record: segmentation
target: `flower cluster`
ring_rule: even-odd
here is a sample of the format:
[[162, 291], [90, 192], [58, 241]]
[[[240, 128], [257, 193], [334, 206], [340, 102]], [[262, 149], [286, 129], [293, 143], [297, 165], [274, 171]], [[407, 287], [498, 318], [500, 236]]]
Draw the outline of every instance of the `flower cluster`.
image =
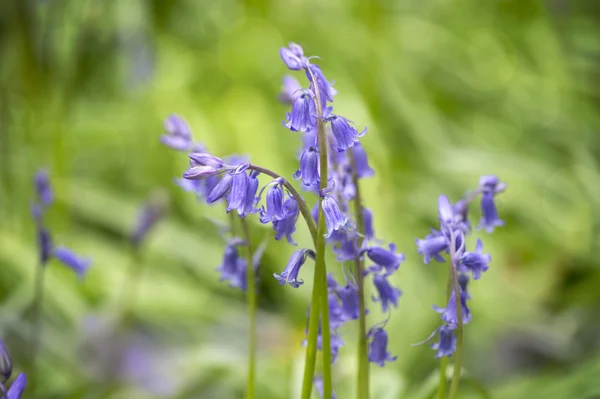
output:
[[[471, 321], [471, 313], [467, 303], [470, 298], [467, 288], [469, 280], [469, 273], [474, 280], [478, 280], [484, 272], [488, 270], [491, 259], [490, 254], [483, 253], [483, 242], [478, 238], [474, 252], [466, 250], [466, 237], [471, 231], [471, 227], [468, 217], [469, 204], [480, 194], [482, 216], [479, 228], [491, 234], [495, 227], [504, 225], [503, 221], [499, 219], [495, 204], [495, 196], [505, 190], [507, 186], [495, 176], [482, 176], [478, 188], [455, 204], [451, 203], [447, 197], [443, 195], [438, 198], [438, 209], [440, 225], [439, 230], [432, 229], [430, 234], [423, 239], [416, 239], [418, 251], [424, 258], [424, 263], [428, 264], [433, 259], [439, 262], [445, 262], [445, 254], [450, 258], [452, 275], [456, 280], [457, 284], [453, 284], [446, 307], [433, 306], [445, 324], [437, 330], [439, 338], [438, 342], [433, 344], [432, 348], [438, 351], [436, 357], [451, 356], [456, 348], [455, 330], [459, 324], [459, 303], [460, 305], [460, 319], [464, 325]], [[458, 287], [458, 294], [455, 290], [454, 286]]]
[[[356, 200], [356, 183], [359, 179], [373, 176], [374, 172], [368, 162], [367, 155], [358, 139], [367, 133], [366, 127], [360, 133], [347, 118], [333, 113], [333, 98], [337, 93], [318, 65], [312, 64], [299, 45], [291, 42], [288, 47], [280, 50], [281, 59], [290, 70], [304, 70], [310, 87], [304, 88], [294, 77], [286, 76], [283, 80], [283, 92], [279, 95], [282, 101], [293, 106], [287, 114], [283, 125], [293, 132], [300, 132], [303, 136], [299, 168], [293, 177], [302, 182], [303, 188], [317, 193], [320, 197], [327, 228], [326, 238], [340, 262], [351, 261], [364, 262], [367, 258], [374, 263], [365, 274], [372, 276], [378, 296], [373, 299], [380, 303], [384, 313], [392, 306], [396, 307], [401, 291], [390, 284], [388, 279], [404, 259], [404, 255], [396, 253], [396, 246], [381, 247], [375, 237], [373, 226], [373, 215], [369, 209], [363, 207], [361, 214], [363, 231], [357, 231], [358, 220], [350, 216], [351, 202]], [[336, 359], [339, 348], [343, 343], [337, 331], [345, 322], [359, 319], [359, 287], [355, 279], [346, 275], [345, 284], [338, 284], [332, 275], [328, 275], [330, 325], [332, 341], [332, 360]], [[387, 335], [381, 323], [377, 323], [368, 333], [369, 344], [369, 360], [381, 366], [395, 359], [387, 351]], [[327, 148], [328, 187], [321, 190], [320, 167], [320, 152], [321, 148]], [[319, 111], [325, 127], [329, 146], [321, 146], [317, 132]], [[316, 223], [318, 216], [319, 204], [315, 204], [312, 214]], [[317, 110], [320, 103], [321, 110]]]
[[37, 202], [33, 205], [31, 209], [33, 217], [36, 223], [39, 257], [41, 265], [44, 266], [53, 258], [55, 258], [65, 265], [73, 269], [78, 276], [83, 277], [91, 264], [91, 260], [79, 256], [69, 249], [61, 246], [54, 247], [50, 232], [45, 226], [43, 221], [43, 217], [47, 207], [51, 205], [54, 199], [54, 195], [50, 185], [49, 177], [46, 171], [42, 170], [36, 174], [34, 181], [37, 197]]
[[12, 360], [6, 348], [0, 339], [0, 388], [3, 394], [2, 397], [6, 397], [8, 399], [20, 399], [25, 388], [27, 379], [25, 373], [20, 373], [12, 383], [9, 389], [6, 391], [5, 385], [12, 375], [13, 367]]

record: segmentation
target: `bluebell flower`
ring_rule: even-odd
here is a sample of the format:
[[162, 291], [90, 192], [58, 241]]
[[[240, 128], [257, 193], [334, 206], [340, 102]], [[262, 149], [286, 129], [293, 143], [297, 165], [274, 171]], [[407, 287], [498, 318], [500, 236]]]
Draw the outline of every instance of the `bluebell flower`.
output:
[[280, 220], [285, 218], [284, 206], [284, 202], [283, 179], [275, 179], [271, 184], [271, 185], [267, 192], [266, 205], [266, 209], [261, 212], [260, 219], [261, 223], [268, 223], [274, 220]]
[[79, 277], [83, 277], [87, 272], [91, 264], [91, 260], [86, 258], [82, 258], [70, 250], [64, 247], [56, 247], [53, 252], [54, 257], [56, 257], [60, 262], [74, 270]]
[[248, 189], [248, 178], [245, 172], [236, 174], [232, 174], [232, 179], [230, 191], [228, 195], [228, 201], [227, 212], [230, 212], [232, 210], [242, 210], [238, 213], [243, 213], [243, 210], [246, 204], [246, 197]]
[[288, 113], [287, 123], [284, 124], [287, 128], [293, 131], [297, 131], [306, 132], [312, 130], [316, 127], [316, 109], [314, 99], [313, 100], [314, 94], [309, 90], [305, 90], [301, 95], [297, 97], [293, 104], [291, 113]]
[[[228, 281], [232, 287], [239, 287], [240, 284], [240, 277], [245, 275], [246, 265], [246, 260], [239, 256], [238, 247], [244, 244], [244, 241], [238, 239], [230, 240], [225, 248], [222, 262], [217, 269], [221, 274], [220, 279], [222, 281]], [[244, 280], [243, 276], [241, 280]]]
[[369, 344], [369, 351], [368, 355], [369, 361], [383, 367], [386, 362], [392, 362], [396, 360], [398, 356], [391, 356], [390, 352], [387, 349], [388, 341], [388, 337], [387, 333], [383, 328], [379, 327], [374, 327], [369, 331], [367, 335], [371, 340]]
[[24, 390], [26, 386], [27, 380], [25, 373], [20, 373], [14, 381], [9, 389], [6, 394], [6, 399], [20, 399]]
[[302, 179], [303, 184], [307, 186], [313, 186], [319, 184], [319, 154], [317, 148], [311, 146], [303, 151], [300, 161], [300, 167], [293, 175], [294, 179]]
[[280, 50], [280, 56], [282, 60], [285, 64], [290, 70], [301, 70], [309, 67], [309, 62], [307, 58], [303, 54], [300, 46], [294, 43], [290, 43], [289, 48], [282, 47]]
[[373, 224], [373, 215], [371, 210], [365, 207], [363, 207], [363, 211], [362, 213], [363, 217], [364, 237], [365, 239], [370, 240], [374, 239], [375, 238], [375, 234]]
[[214, 189], [221, 179], [221, 176], [215, 175], [199, 180], [191, 180], [183, 178], [178, 178], [174, 179], [175, 184], [182, 188], [184, 191], [191, 192], [195, 193], [199, 199], [201, 198], [206, 200], [208, 196], [211, 192]]
[[207, 197], [207, 203], [211, 204], [217, 201], [226, 196], [230, 189], [232, 184], [233, 176], [231, 173], [226, 173], [228, 174], [223, 175], [219, 182], [215, 186]]
[[142, 243], [149, 232], [164, 215], [166, 204], [166, 198], [160, 193], [155, 193], [152, 197], [140, 210], [135, 224], [130, 236], [130, 240], [133, 245], [136, 246]]
[[496, 226], [502, 226], [506, 223], [504, 221], [499, 219], [494, 200], [494, 193], [491, 191], [484, 191], [482, 194], [481, 202], [482, 218], [479, 227], [481, 229], [485, 229], [489, 233], [493, 232]]
[[12, 360], [6, 348], [0, 339], [0, 384], [5, 384], [9, 379], [12, 373], [13, 365]]
[[469, 205], [465, 199], [460, 199], [454, 206], [454, 210], [455, 216], [458, 220], [458, 226], [461, 231], [466, 234], [470, 232], [471, 226], [469, 221], [468, 216]]
[[479, 181], [479, 189], [482, 191], [490, 191], [496, 194], [503, 192], [507, 187], [506, 183], [500, 181], [498, 177], [493, 175], [488, 175], [486, 176], [482, 176]]
[[432, 233], [426, 236], [425, 239], [415, 239], [418, 249], [418, 253], [424, 256], [424, 263], [429, 264], [432, 258], [440, 262], [444, 262], [445, 260], [441, 253], [449, 251], [449, 241], [447, 237], [443, 234], [439, 232], [434, 229], [431, 229]]
[[327, 275], [326, 277], [328, 289], [333, 290], [335, 290], [337, 287], [338, 289], [338, 284], [335, 278], [332, 273], [327, 273]]
[[212, 167], [216, 169], [222, 169], [228, 165], [221, 159], [213, 155], [203, 152], [201, 153], [195, 152], [188, 154], [190, 161], [190, 166], [208, 166]]
[[325, 110], [327, 102], [333, 102], [333, 98], [338, 92], [333, 88], [331, 83], [327, 80], [319, 66], [315, 64], [311, 64], [309, 67], [310, 71], [314, 75], [317, 82], [317, 88], [313, 87], [313, 84], [310, 73], [307, 69], [306, 73], [307, 79], [311, 82], [310, 88], [315, 94], [318, 90], [322, 105]]
[[[313, 383], [316, 390], [319, 395], [319, 396], [323, 398], [324, 392], [324, 386], [323, 377], [321, 376], [315, 376], [313, 379]], [[337, 398], [334, 392], [332, 392], [332, 394], [331, 399], [337, 399]]]
[[358, 288], [353, 284], [349, 282], [343, 287], [338, 288], [336, 292], [341, 302], [341, 306], [343, 314], [344, 320], [355, 320], [359, 318], [360, 312], [359, 307], [359, 303]]
[[283, 77], [283, 86], [282, 90], [279, 95], [279, 100], [285, 104], [292, 105], [295, 99], [302, 94], [301, 91], [302, 88], [298, 80], [291, 76], [287, 75]]
[[324, 214], [326, 224], [327, 228], [327, 233], [324, 237], [330, 237], [334, 231], [341, 229], [345, 226], [347, 219], [340, 209], [336, 201], [330, 195], [325, 195], [322, 201], [322, 206]]
[[444, 356], [449, 357], [453, 354], [456, 349], [456, 338], [453, 333], [454, 327], [447, 325], [441, 327], [438, 331], [439, 337], [439, 341], [436, 343], [434, 343], [430, 346], [435, 350], [437, 350], [436, 358], [440, 358]]
[[483, 245], [482, 241], [478, 238], [476, 245], [476, 252], [470, 252], [466, 251], [462, 256], [460, 260], [459, 267], [460, 272], [466, 272], [471, 271], [474, 280], [478, 280], [483, 272], [487, 271], [489, 267], [488, 265], [491, 260], [491, 254], [483, 254]]
[[172, 114], [165, 120], [164, 125], [167, 134], [161, 136], [160, 140], [162, 143], [175, 150], [183, 151], [187, 151], [191, 149], [193, 145], [191, 131], [187, 123], [179, 116]]
[[351, 151], [353, 152], [354, 159], [356, 166], [356, 173], [359, 178], [366, 178], [370, 177], [374, 175], [374, 170], [370, 166], [368, 162], [367, 154], [362, 145], [358, 142], [353, 146]]
[[396, 270], [397, 270], [401, 262], [405, 261], [405, 255], [401, 253], [399, 254], [396, 253], [396, 248], [395, 244], [391, 243], [389, 245], [389, 249], [381, 248], [383, 247], [373, 246], [362, 250], [361, 253], [362, 254], [366, 253], [371, 260], [376, 263], [376, 265], [385, 270], [386, 275], [390, 275]]
[[284, 203], [283, 209], [285, 217], [280, 220], [273, 220], [273, 228], [275, 232], [275, 240], [281, 240], [284, 236], [291, 245], [296, 245], [291, 235], [296, 231], [296, 223], [298, 219], [299, 215], [299, 207], [297, 202], [293, 197], [288, 197]]
[[307, 249], [303, 249], [295, 252], [291, 257], [283, 272], [279, 274], [274, 273], [274, 276], [279, 282], [281, 284], [289, 283], [292, 287], [297, 288], [304, 282], [298, 279], [298, 275], [301, 267], [305, 262], [307, 257], [311, 257], [314, 261], [316, 255], [313, 250]]
[[343, 240], [336, 243], [333, 248], [333, 251], [336, 255], [336, 260], [341, 262], [354, 260], [357, 255], [357, 244], [355, 238], [348, 234], [347, 234]]
[[[441, 319], [448, 324], [454, 326], [458, 325], [455, 290], [453, 289], [447, 305], [445, 308], [438, 307], [434, 305], [432, 306], [437, 312], [441, 314]], [[468, 281], [468, 277], [462, 273], [459, 277], [459, 284], [461, 308], [462, 320], [463, 324], [468, 324], [471, 319], [471, 313], [466, 303], [470, 296], [465, 288]]]
[[390, 305], [397, 307], [398, 299], [402, 293], [401, 290], [390, 285], [385, 274], [381, 275], [376, 275], [373, 277], [373, 281], [380, 297], [374, 297], [373, 300], [377, 302], [381, 302], [383, 312], [386, 313]]
[[255, 171], [251, 171], [246, 180], [246, 190], [244, 203], [238, 208], [238, 213], [241, 217], [245, 217], [249, 214], [256, 212], [255, 204], [256, 200], [256, 195], [258, 190], [259, 182], [257, 178], [259, 172]]
[[326, 122], [330, 122], [332, 133], [335, 139], [335, 144], [330, 145], [335, 151], [342, 152], [352, 147], [358, 142], [358, 138], [364, 136], [367, 131], [366, 127], [359, 135], [357, 129], [351, 126], [346, 118], [336, 115], [330, 115], [325, 120]]
[[41, 170], [36, 173], [34, 180], [37, 196], [40, 202], [44, 206], [48, 206], [53, 202], [54, 196], [50, 183], [48, 174], [46, 170]]

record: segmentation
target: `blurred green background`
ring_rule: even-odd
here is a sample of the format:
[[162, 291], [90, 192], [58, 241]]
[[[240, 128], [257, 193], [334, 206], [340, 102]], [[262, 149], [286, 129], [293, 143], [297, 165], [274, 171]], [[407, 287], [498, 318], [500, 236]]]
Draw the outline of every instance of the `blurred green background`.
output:
[[[217, 155], [248, 154], [253, 161], [289, 177], [296, 168], [299, 138], [280, 125], [287, 109], [276, 100], [285, 68], [277, 51], [291, 40], [303, 45], [307, 54], [321, 56], [318, 62], [339, 93], [335, 100], [336, 111], [370, 130], [362, 140], [377, 175], [363, 184], [366, 204], [374, 210], [377, 236], [396, 243], [407, 259], [393, 280], [405, 292], [389, 324], [391, 350], [399, 359], [384, 368], [372, 367], [373, 399], [430, 398], [437, 378], [434, 352], [426, 345], [411, 347], [440, 324], [431, 304], [443, 305], [444, 264], [423, 265], [413, 241], [436, 223], [436, 198], [443, 192], [455, 201], [484, 174], [496, 174], [509, 184], [509, 190], [498, 199], [499, 212], [508, 224], [491, 235], [476, 231], [472, 240], [481, 235], [494, 262], [482, 279], [471, 284], [473, 321], [466, 328], [465, 372], [469, 377], [461, 387], [461, 397], [518, 398], [600, 398], [600, 223], [599, 119], [600, 3], [594, 0], [464, 0], [394, 1], [151, 0], [7, 0], [0, 2], [0, 329], [18, 371], [25, 367], [29, 333], [28, 320], [37, 255], [29, 207], [34, 198], [32, 176], [41, 166], [49, 170], [58, 200], [47, 218], [56, 240], [95, 260], [87, 278], [79, 283], [71, 271], [53, 262], [47, 271], [40, 381], [36, 398], [241, 398], [245, 383], [247, 322], [243, 295], [219, 282], [217, 271], [224, 244], [212, 219], [225, 220], [221, 208], [202, 205], [171, 182], [187, 168], [187, 158], [159, 144], [163, 119], [174, 111], [188, 120], [196, 138]], [[305, 316], [311, 284], [296, 290], [277, 285], [271, 274], [282, 270], [294, 247], [271, 239], [272, 229], [251, 220], [256, 240], [269, 239], [261, 267], [258, 393], [259, 398], [297, 398], [302, 369]], [[168, 217], [156, 228], [144, 249], [145, 264], [131, 328], [116, 339], [110, 329], [131, 261], [126, 241], [139, 208], [156, 189], [164, 189], [170, 199]], [[354, 324], [341, 330], [347, 344], [334, 368], [337, 398], [353, 397], [355, 363]], [[125, 347], [117, 368], [108, 359], [109, 347]], [[296, 238], [301, 246], [311, 242], [301, 223]], [[383, 319], [376, 306], [371, 305], [370, 324]], [[330, 258], [329, 267], [340, 274], [340, 266]], [[311, 264], [301, 274], [310, 282]]]

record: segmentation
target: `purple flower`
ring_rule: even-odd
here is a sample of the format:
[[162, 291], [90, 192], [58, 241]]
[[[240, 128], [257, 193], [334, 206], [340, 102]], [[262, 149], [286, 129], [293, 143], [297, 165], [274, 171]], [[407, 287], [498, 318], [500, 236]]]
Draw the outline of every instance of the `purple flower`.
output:
[[79, 277], [83, 277], [85, 275], [91, 264], [91, 260], [84, 258], [80, 257], [70, 250], [64, 247], [58, 247], [54, 249], [53, 254], [60, 262], [74, 270]]
[[172, 114], [165, 120], [164, 125], [167, 134], [161, 136], [160, 141], [167, 146], [175, 150], [184, 151], [190, 150], [193, 145], [191, 131], [187, 123], [180, 117], [174, 114]]
[[348, 283], [343, 287], [338, 288], [336, 292], [338, 296], [341, 301], [343, 316], [345, 320], [355, 320], [359, 318], [360, 312], [359, 307], [359, 303], [358, 288], [354, 284]]
[[301, 95], [301, 90], [302, 88], [299, 82], [292, 76], [287, 75], [283, 77], [283, 86], [282, 90], [279, 95], [279, 100], [283, 103], [287, 104], [292, 105], [294, 101], [297, 97]]
[[187, 155], [190, 159], [190, 164], [193, 168], [193, 166], [207, 166], [211, 167], [215, 169], [221, 169], [227, 166], [225, 162], [221, 159], [208, 153], [191, 153]]
[[491, 260], [491, 254], [483, 254], [483, 246], [482, 241], [478, 238], [476, 245], [476, 252], [465, 252], [460, 260], [459, 269], [462, 272], [466, 272], [471, 271], [474, 280], [478, 280], [483, 272], [487, 271], [489, 267], [488, 265]]
[[282, 47], [280, 50], [280, 56], [282, 60], [285, 64], [290, 70], [301, 70], [309, 67], [309, 62], [307, 58], [302, 54], [301, 47], [294, 43], [290, 43], [289, 48]]
[[34, 179], [36, 191], [38, 198], [42, 205], [47, 206], [53, 202], [54, 196], [50, 183], [48, 174], [45, 170], [41, 170], [35, 175], [35, 179]]
[[479, 187], [481, 191], [490, 191], [496, 194], [504, 191], [507, 187], [506, 183], [500, 181], [498, 177], [493, 175], [488, 175], [486, 176], [482, 176], [479, 181]]
[[299, 216], [299, 207], [297, 202], [293, 197], [288, 197], [284, 203], [283, 209], [285, 217], [280, 220], [273, 220], [273, 228], [275, 232], [275, 240], [281, 240], [284, 236], [291, 245], [296, 245], [291, 235], [295, 232], [296, 228], [295, 226]]
[[256, 212], [255, 204], [257, 191], [258, 191], [259, 182], [257, 177], [260, 173], [252, 170], [246, 180], [246, 190], [244, 203], [238, 208], [238, 213], [241, 217], [245, 217], [249, 214]]
[[12, 360], [6, 348], [0, 339], [0, 382], [3, 386], [10, 377], [12, 373], [13, 365]]
[[220, 266], [216, 269], [221, 273], [220, 281], [229, 281], [231, 287], [241, 287], [244, 281], [245, 281], [246, 261], [239, 256], [238, 247], [239, 246], [244, 244], [243, 240], [235, 239], [229, 242], [225, 249], [222, 262]]
[[51, 257], [52, 257], [53, 247], [51, 236], [48, 230], [44, 227], [38, 224], [37, 229], [38, 247], [40, 264], [43, 266], [47, 264]]
[[365, 207], [363, 207], [363, 215], [364, 233], [365, 239], [370, 240], [372, 240], [375, 236], [373, 225], [373, 216], [372, 211]]
[[327, 229], [327, 233], [324, 237], [330, 237], [334, 231], [338, 230], [344, 227], [346, 223], [347, 219], [341, 211], [337, 203], [331, 196], [325, 195], [322, 201], [322, 206], [325, 218]]
[[370, 330], [367, 336], [372, 339], [369, 345], [369, 352], [368, 357], [370, 362], [374, 363], [382, 367], [384, 366], [386, 362], [392, 362], [396, 360], [397, 356], [392, 357], [390, 353], [387, 349], [388, 341], [388, 337], [387, 333], [383, 328], [379, 327], [375, 327]]
[[[441, 319], [448, 324], [454, 326], [458, 325], [458, 321], [456, 299], [455, 291], [453, 289], [446, 308], [443, 308], [433, 305], [434, 310], [441, 314]], [[470, 297], [466, 289], [467, 287], [468, 277], [465, 275], [459, 275], [459, 284], [462, 320], [463, 324], [469, 323], [471, 319], [471, 314], [466, 302]]]
[[439, 219], [443, 227], [444, 226], [452, 226], [455, 218], [454, 209], [447, 196], [441, 194], [438, 199], [438, 205]]
[[341, 152], [353, 147], [358, 142], [358, 138], [364, 136], [368, 130], [366, 128], [359, 134], [357, 130], [349, 124], [349, 122], [346, 118], [336, 115], [331, 115], [324, 120], [331, 123], [331, 130], [335, 140], [335, 145], [332, 143], [332, 149]]
[[496, 226], [502, 226], [506, 223], [499, 219], [494, 201], [494, 195], [492, 191], [484, 191], [482, 194], [481, 202], [482, 218], [479, 227], [481, 229], [485, 229], [489, 233], [493, 232]]
[[429, 264], [432, 258], [437, 260], [439, 262], [444, 262], [444, 258], [441, 254], [441, 252], [446, 252], [449, 250], [448, 245], [448, 241], [447, 237], [434, 229], [432, 229], [432, 233], [426, 236], [424, 240], [418, 239], [415, 240], [417, 245], [419, 254], [424, 256], [424, 263]]
[[[319, 94], [322, 104], [324, 110], [327, 102], [333, 102], [333, 98], [338, 92], [333, 88], [331, 84], [326, 78], [318, 65], [312, 64], [311, 63], [309, 72], [307, 69], [306, 73], [307, 77], [311, 83], [310, 88], [313, 93], [319, 92]], [[318, 88], [314, 88], [310, 72], [313, 74], [314, 74], [317, 83]]]
[[285, 126], [292, 131], [297, 131], [306, 132], [314, 129], [316, 125], [316, 111], [314, 99], [313, 100], [314, 94], [308, 90], [306, 90], [298, 97], [297, 97], [293, 104], [291, 113], [288, 113], [288, 120]]
[[248, 189], [248, 177], [245, 172], [240, 173], [232, 173], [232, 178], [230, 191], [228, 197], [228, 203], [227, 212], [230, 212], [232, 210], [238, 210], [238, 213], [242, 214], [244, 209], [246, 205], [246, 197]]
[[356, 166], [356, 173], [359, 178], [366, 178], [370, 177], [374, 175], [374, 171], [369, 165], [366, 152], [361, 144], [358, 141], [352, 148], [352, 150]]
[[281, 220], [286, 217], [284, 210], [284, 194], [282, 186], [283, 184], [283, 179], [275, 179], [272, 183], [267, 193], [266, 204], [266, 210], [262, 210], [260, 218], [261, 223], [268, 223], [274, 220]]
[[396, 254], [396, 246], [392, 243], [389, 244], [389, 250], [381, 247], [370, 247], [361, 251], [362, 253], [366, 252], [369, 258], [379, 266], [379, 269], [385, 269], [386, 275], [390, 275], [396, 270], [397, 270], [401, 262], [405, 261], [405, 254]]
[[221, 179], [215, 186], [207, 197], [207, 203], [211, 204], [219, 200], [225, 196], [229, 191], [231, 187], [233, 178], [232, 173], [224, 174]]
[[[323, 397], [324, 393], [323, 377], [321, 376], [315, 376], [313, 379], [313, 383], [316, 390], [319, 395], [319, 396]], [[336, 395], [332, 391], [332, 394], [331, 399], [337, 399]]]
[[344, 315], [343, 309], [337, 296], [331, 291], [328, 295], [328, 300], [330, 323], [331, 329], [335, 330], [342, 326], [345, 323], [346, 319]]
[[319, 185], [319, 154], [317, 148], [311, 146], [303, 151], [300, 161], [300, 167], [293, 175], [294, 179], [299, 179], [301, 178], [304, 185], [308, 186]]
[[337, 255], [336, 259], [341, 262], [353, 260], [356, 258], [357, 252], [357, 248], [355, 238], [345, 234], [345, 238], [342, 241], [337, 243], [333, 248], [333, 252]]
[[130, 237], [130, 240], [134, 246], [141, 244], [154, 225], [164, 216], [166, 204], [166, 200], [163, 196], [155, 195], [151, 200], [142, 207], [137, 217], [136, 223]]
[[439, 338], [438, 343], [434, 343], [430, 346], [435, 350], [437, 350], [436, 358], [440, 358], [444, 356], [450, 357], [456, 349], [456, 338], [453, 333], [454, 327], [450, 326], [443, 326], [438, 330]]
[[314, 261], [316, 255], [313, 250], [307, 249], [303, 249], [295, 252], [291, 257], [283, 272], [279, 274], [274, 273], [274, 276], [279, 282], [281, 284], [289, 283], [292, 287], [297, 288], [304, 282], [298, 279], [298, 275], [301, 267], [305, 262], [309, 255]]
[[385, 274], [383, 275], [375, 275], [373, 279], [374, 284], [379, 294], [378, 298], [374, 297], [373, 300], [377, 302], [381, 302], [383, 312], [386, 313], [390, 305], [390, 304], [397, 308], [398, 299], [402, 293], [401, 290], [390, 285]]
[[7, 391], [6, 396], [7, 399], [20, 399], [25, 388], [26, 387], [27, 379], [24, 373], [20, 373], [12, 384], [9, 390]]

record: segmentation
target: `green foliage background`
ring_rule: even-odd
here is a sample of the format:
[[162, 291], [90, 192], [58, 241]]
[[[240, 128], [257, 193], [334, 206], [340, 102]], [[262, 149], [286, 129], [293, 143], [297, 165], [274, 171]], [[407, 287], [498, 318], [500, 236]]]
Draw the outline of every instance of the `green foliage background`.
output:
[[[509, 190], [499, 198], [499, 211], [508, 224], [490, 236], [479, 231], [494, 262], [483, 278], [471, 284], [473, 321], [466, 329], [466, 380], [461, 398], [600, 398], [600, 339], [599, 203], [600, 199], [598, 87], [600, 54], [597, 1], [467, 0], [391, 1], [157, 0], [98, 1], [94, 0], [7, 0], [0, 3], [0, 332], [13, 356], [16, 370], [24, 370], [28, 345], [28, 319], [36, 264], [35, 231], [28, 209], [33, 199], [32, 175], [42, 166], [50, 172], [58, 199], [48, 218], [56, 240], [95, 260], [84, 282], [56, 263], [47, 268], [41, 379], [37, 395], [25, 393], [26, 398], [242, 398], [245, 375], [246, 318], [244, 297], [218, 281], [217, 267], [224, 246], [212, 219], [225, 221], [222, 209], [201, 204], [171, 183], [187, 166], [186, 157], [159, 145], [163, 119], [173, 112], [186, 117], [198, 139], [215, 154], [245, 153], [258, 163], [289, 177], [295, 169], [299, 139], [280, 125], [286, 110], [276, 99], [285, 70], [277, 50], [291, 40], [302, 44], [308, 54], [321, 56], [320, 64], [337, 89], [336, 111], [370, 130], [363, 140], [377, 175], [364, 183], [366, 204], [373, 209], [378, 237], [395, 242], [408, 257], [393, 281], [405, 292], [389, 324], [391, 350], [399, 359], [385, 368], [372, 367], [374, 399], [428, 398], [434, 390], [436, 362], [428, 345], [409, 346], [427, 337], [440, 321], [430, 305], [443, 302], [445, 264], [423, 265], [414, 244], [436, 221], [436, 197], [443, 192], [456, 200], [484, 174], [496, 174], [509, 183]], [[293, 247], [271, 239], [270, 227], [252, 221], [257, 240], [269, 238], [260, 275], [259, 398], [296, 398], [301, 375], [303, 334], [312, 265], [301, 271], [307, 283], [298, 290], [278, 286], [271, 275], [282, 270]], [[169, 213], [147, 242], [132, 326], [117, 342], [110, 330], [131, 260], [125, 243], [140, 205], [158, 188], [170, 197]], [[352, 397], [355, 365], [354, 328], [342, 330], [347, 343], [335, 368], [335, 386], [339, 399]], [[120, 372], [115, 386], [106, 353], [123, 342], [134, 351], [128, 373]], [[296, 234], [300, 245], [310, 243], [303, 225]], [[384, 318], [372, 304], [371, 324]], [[341, 275], [341, 267], [331, 259], [328, 266]]]

